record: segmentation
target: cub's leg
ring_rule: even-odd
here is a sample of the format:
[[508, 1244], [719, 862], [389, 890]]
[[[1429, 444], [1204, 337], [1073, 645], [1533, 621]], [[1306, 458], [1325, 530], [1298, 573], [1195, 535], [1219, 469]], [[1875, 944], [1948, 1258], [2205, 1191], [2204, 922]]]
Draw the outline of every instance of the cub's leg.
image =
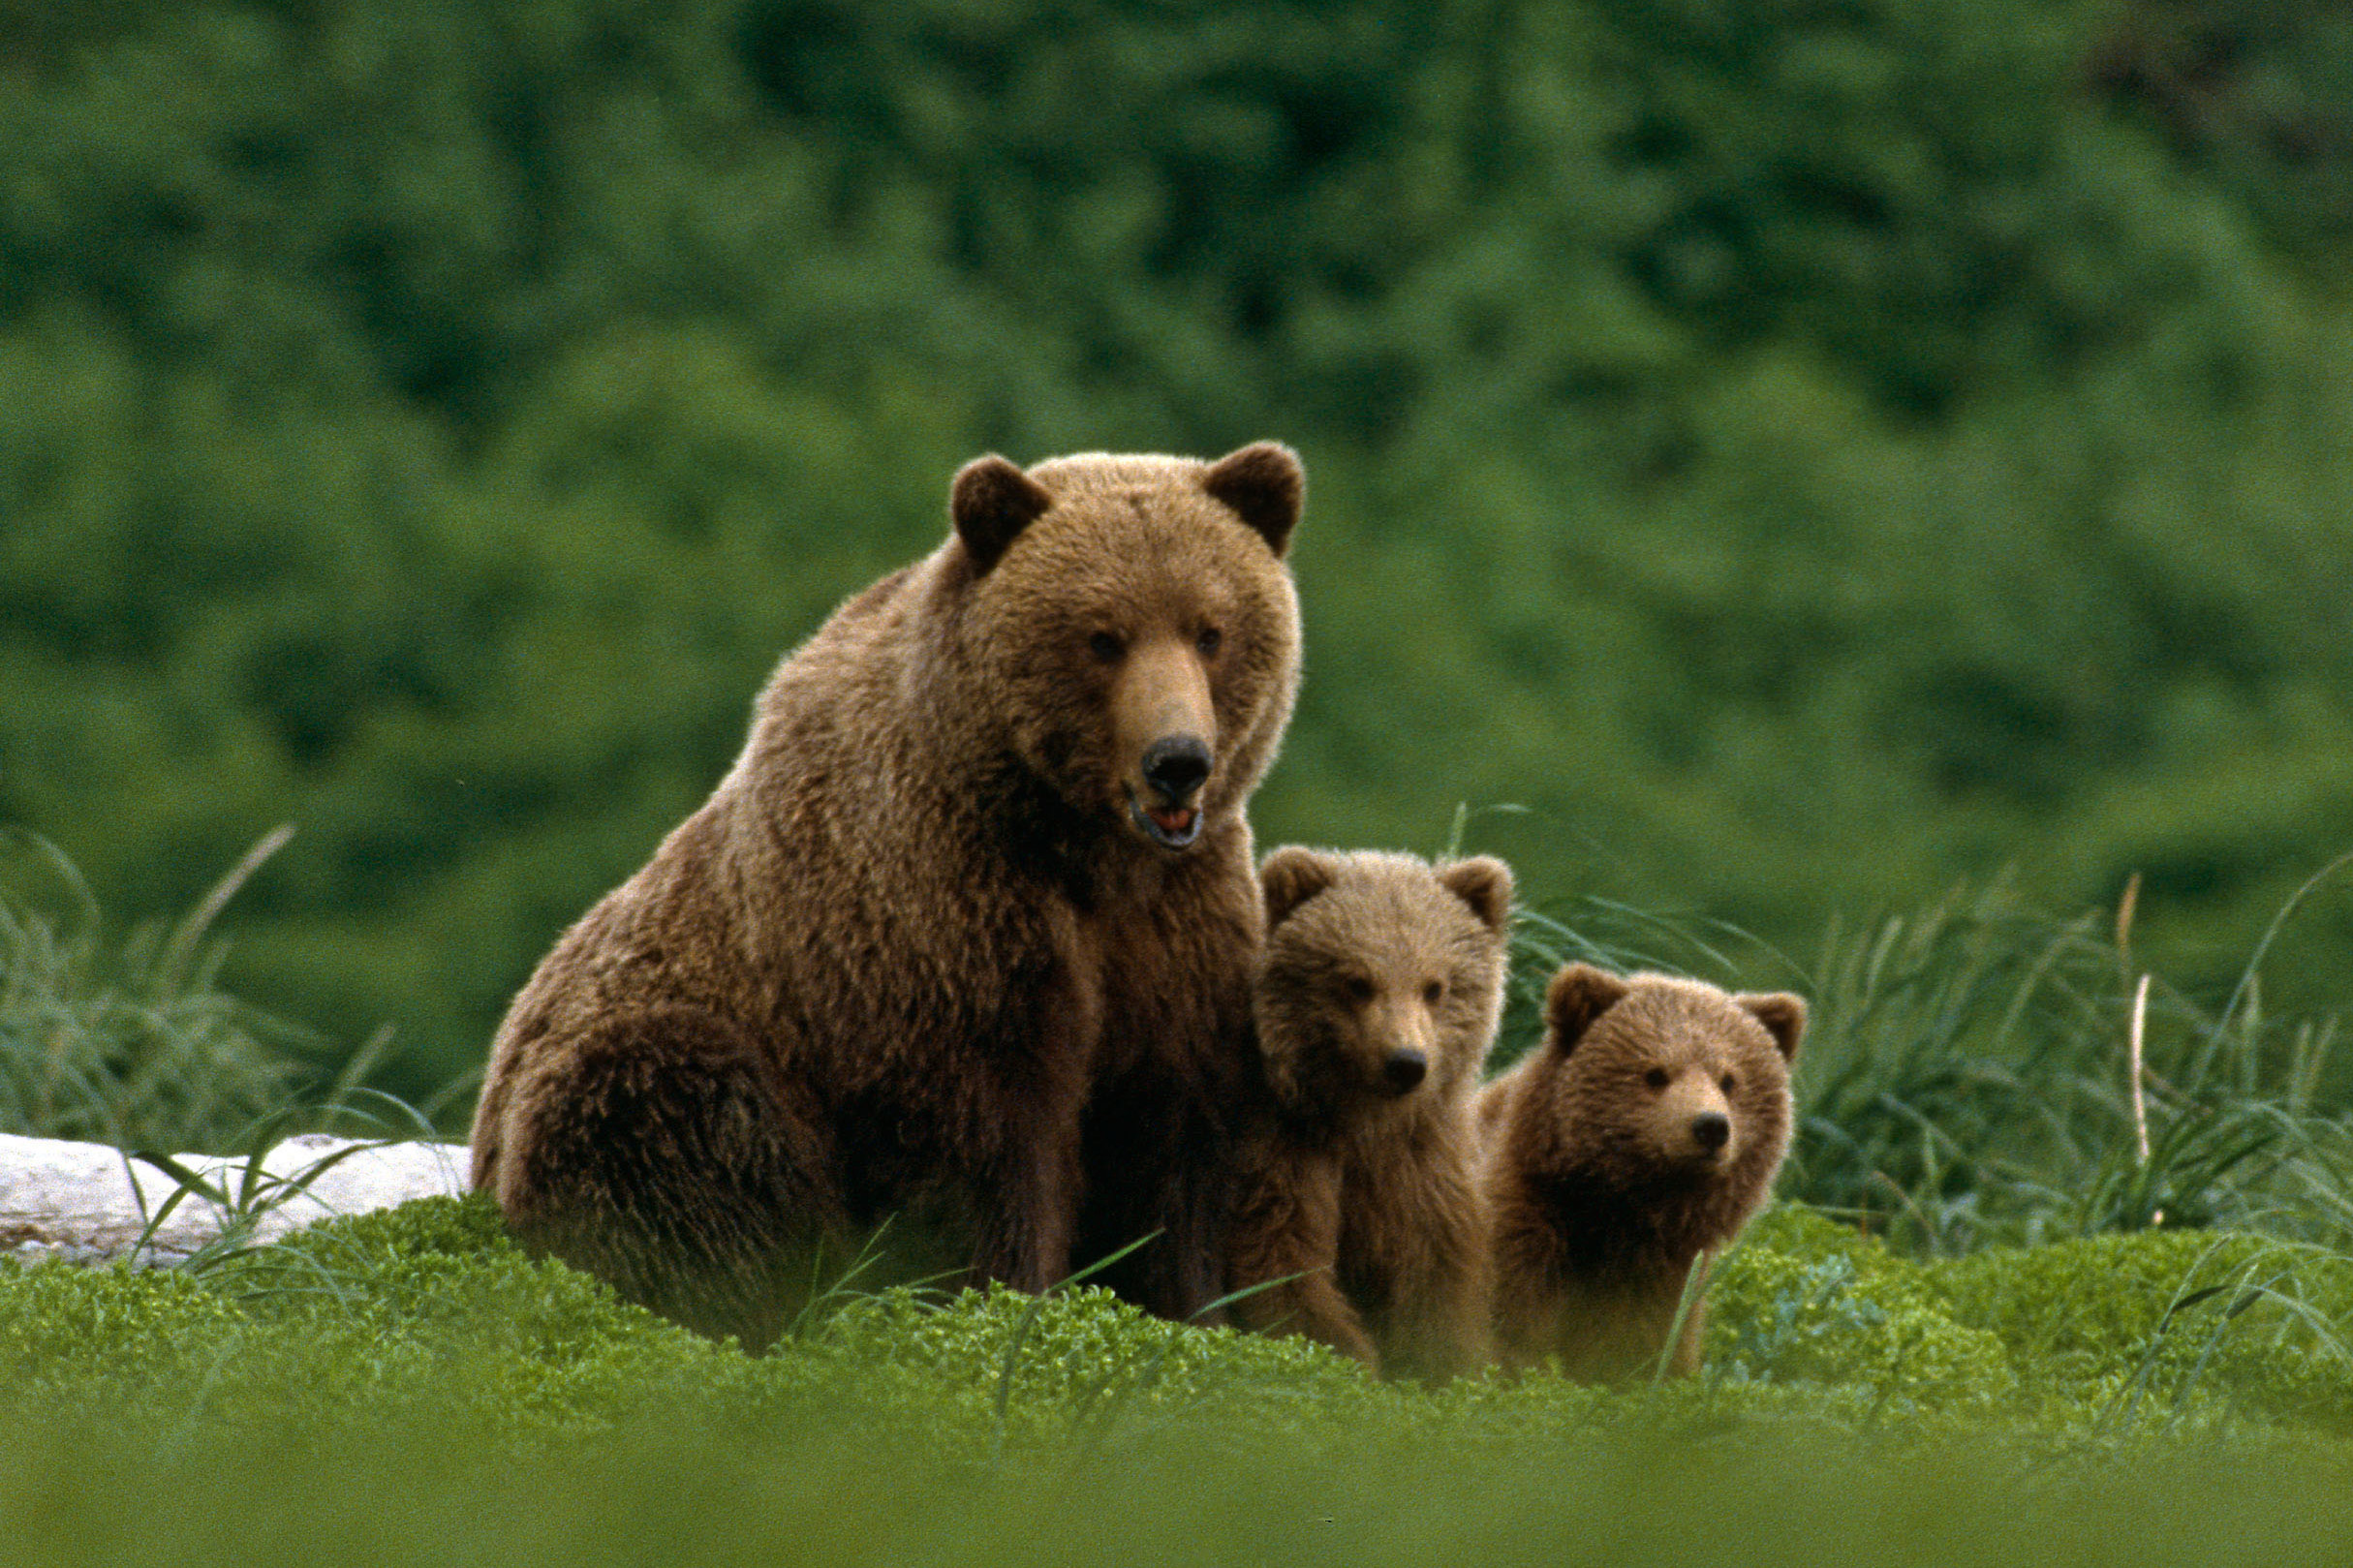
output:
[[1548, 1356], [1564, 1353], [1570, 1335], [1571, 1307], [1557, 1238], [1546, 1224], [1527, 1220], [1506, 1204], [1496, 1214], [1491, 1273], [1493, 1293], [1492, 1333], [1496, 1357], [1504, 1369], [1515, 1372], [1534, 1368]]
[[[1388, 1276], [1387, 1304], [1376, 1326], [1383, 1363], [1391, 1370], [1438, 1380], [1477, 1371], [1492, 1363], [1494, 1292], [1491, 1230], [1483, 1197], [1467, 1171], [1442, 1166], [1391, 1171], [1378, 1197], [1379, 1230], [1361, 1239], [1378, 1273]], [[1348, 1195], [1361, 1206], [1376, 1206], [1376, 1195], [1351, 1183]]]
[[1297, 1333], [1316, 1339], [1378, 1370], [1379, 1358], [1361, 1319], [1341, 1289], [1335, 1269], [1340, 1232], [1340, 1174], [1337, 1160], [1316, 1155], [1270, 1156], [1243, 1183], [1228, 1235], [1229, 1283], [1233, 1289], [1263, 1285], [1230, 1306], [1236, 1326], [1266, 1333]]

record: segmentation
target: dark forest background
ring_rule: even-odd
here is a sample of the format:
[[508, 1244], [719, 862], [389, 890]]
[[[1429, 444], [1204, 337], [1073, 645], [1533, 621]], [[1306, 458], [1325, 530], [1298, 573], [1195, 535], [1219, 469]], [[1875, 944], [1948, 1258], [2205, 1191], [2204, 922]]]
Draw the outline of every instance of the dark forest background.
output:
[[[504, 1000], [560, 928], [635, 865], [724, 772], [764, 672], [843, 597], [942, 537], [946, 478], [971, 454], [1296, 444], [1312, 479], [1296, 560], [1309, 627], [1309, 682], [1286, 753], [1254, 810], [1261, 840], [1440, 848], [1466, 805], [1470, 845], [1509, 856], [1536, 899], [1600, 898], [1734, 922], [1806, 965], [1826, 929], [1999, 874], [2054, 910], [2107, 907], [2141, 873], [2140, 943], [2218, 987], [2295, 885], [2353, 838], [2353, 13], [2314, 0], [2101, 5], [2034, 0], [1337, 0], [1297, 4], [761, 0], [285, 0], [269, 4], [0, 0], [0, 815], [60, 845], [121, 919], [181, 910], [274, 823], [299, 830], [234, 906], [233, 983], [347, 1047], [388, 1021], [404, 1045], [387, 1081], [413, 1091], [476, 1065]], [[2268, 978], [2291, 1001], [2343, 1000], [2353, 963], [2353, 898], [2301, 915]]]

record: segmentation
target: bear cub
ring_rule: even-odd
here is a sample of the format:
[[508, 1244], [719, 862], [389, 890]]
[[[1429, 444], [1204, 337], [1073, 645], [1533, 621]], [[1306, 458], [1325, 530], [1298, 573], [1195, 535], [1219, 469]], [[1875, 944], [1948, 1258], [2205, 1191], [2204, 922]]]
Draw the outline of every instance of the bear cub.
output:
[[1516, 1370], [1556, 1355], [1565, 1374], [1588, 1382], [1622, 1383], [1646, 1375], [1665, 1349], [1689, 1278], [1694, 1295], [1668, 1364], [1679, 1376], [1696, 1370], [1703, 1329], [1705, 1277], [1713, 1257], [1765, 1202], [1788, 1145], [1794, 1114], [1788, 1075], [1808, 1020], [1805, 1001], [1790, 994], [1728, 994], [1710, 984], [1655, 974], [1622, 977], [1582, 963], [1562, 968], [1548, 987], [1545, 1038], [1523, 1061], [1484, 1089], [1478, 1108], [1495, 1241], [1495, 1331], [1500, 1360]]
[[1268, 855], [1261, 872], [1268, 930], [1254, 1007], [1269, 1094], [1266, 1117], [1247, 1148], [1229, 1241], [1228, 1288], [1266, 1285], [1231, 1307], [1243, 1327], [1306, 1334], [1382, 1370], [1438, 1378], [1481, 1368], [1489, 1358], [1489, 1229], [1478, 1184], [1474, 1096], [1502, 1006], [1513, 884], [1508, 867], [1486, 856], [1435, 867], [1409, 854], [1334, 853], [1288, 846]]

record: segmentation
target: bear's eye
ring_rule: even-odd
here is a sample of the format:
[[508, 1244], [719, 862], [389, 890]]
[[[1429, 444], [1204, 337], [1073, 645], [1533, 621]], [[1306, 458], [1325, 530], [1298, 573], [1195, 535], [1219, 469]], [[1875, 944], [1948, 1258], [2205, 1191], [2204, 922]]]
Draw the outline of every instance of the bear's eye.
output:
[[1344, 983], [1344, 990], [1351, 1000], [1361, 1003], [1370, 1001], [1374, 997], [1376, 988], [1370, 980], [1362, 976], [1350, 976]]
[[1196, 636], [1196, 647], [1200, 656], [1205, 658], [1213, 657], [1222, 645], [1222, 631], [1213, 626], [1202, 630]]
[[1096, 631], [1089, 639], [1090, 650], [1097, 660], [1105, 663], [1118, 662], [1126, 651], [1123, 639], [1116, 634], [1108, 631]]
[[1654, 1067], [1645, 1072], [1644, 1079], [1647, 1086], [1654, 1091], [1663, 1091], [1671, 1081], [1671, 1076], [1663, 1067]]
[[1445, 987], [1443, 982], [1436, 979], [1427, 982], [1423, 988], [1422, 995], [1425, 1004], [1434, 1008], [1440, 1004], [1445, 995]]
[[1737, 1079], [1734, 1074], [1726, 1073], [1720, 1079], [1720, 1089], [1725, 1095], [1730, 1096], [1735, 1092], [1737, 1086]]

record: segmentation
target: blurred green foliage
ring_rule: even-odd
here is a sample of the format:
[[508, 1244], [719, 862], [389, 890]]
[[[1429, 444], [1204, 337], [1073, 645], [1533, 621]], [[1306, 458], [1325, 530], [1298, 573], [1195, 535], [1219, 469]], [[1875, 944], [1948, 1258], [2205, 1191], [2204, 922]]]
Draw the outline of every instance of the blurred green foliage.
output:
[[[1435, 847], [1459, 803], [1529, 811], [1473, 816], [1473, 845], [1508, 854], [1531, 888], [1706, 909], [1805, 957], [1830, 912], [1898, 906], [2009, 862], [2031, 896], [2075, 909], [2145, 874], [2141, 935], [2208, 985], [2353, 821], [2353, 331], [2332, 262], [2353, 223], [2345, 28], [2321, 5], [1519, 0], [944, 4], [788, 0], [8, 4], [0, 74], [0, 813], [57, 841], [126, 917], [180, 910], [273, 823], [299, 835], [247, 889], [231, 975], [245, 994], [353, 1043], [389, 1020], [407, 1050], [389, 1083], [418, 1096], [478, 1061], [504, 1000], [562, 926], [635, 865], [725, 769], [762, 673], [838, 600], [940, 537], [946, 477], [976, 450], [1219, 449], [1272, 434], [1305, 451], [1315, 491], [1296, 559], [1309, 624], [1309, 683], [1286, 754], [1256, 807], [1261, 839]], [[2319, 898], [2283, 945], [2275, 994], [2339, 1001], [2353, 907]]]

